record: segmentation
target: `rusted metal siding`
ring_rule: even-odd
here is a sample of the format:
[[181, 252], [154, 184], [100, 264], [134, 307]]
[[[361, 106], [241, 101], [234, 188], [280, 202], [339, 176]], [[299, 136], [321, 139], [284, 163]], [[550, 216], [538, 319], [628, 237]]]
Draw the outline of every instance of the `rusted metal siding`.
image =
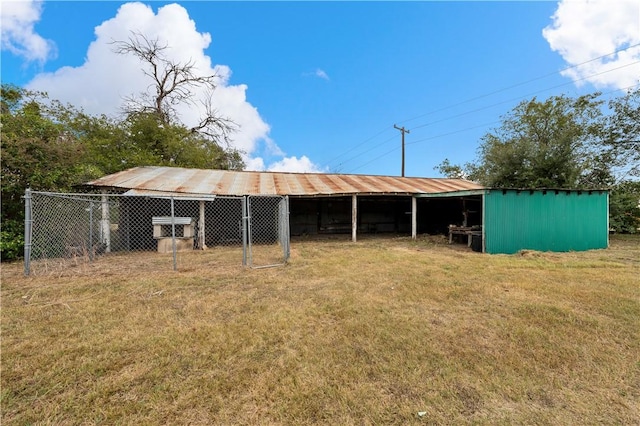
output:
[[139, 193], [150, 191], [169, 193], [238, 196], [249, 195], [332, 196], [336, 195], [379, 194], [409, 195], [416, 194], [482, 189], [483, 187], [475, 183], [460, 179], [449, 179], [331, 174], [316, 174], [211, 170], [188, 169], [173, 167], [136, 167], [91, 181], [86, 184], [94, 187], [130, 190]]

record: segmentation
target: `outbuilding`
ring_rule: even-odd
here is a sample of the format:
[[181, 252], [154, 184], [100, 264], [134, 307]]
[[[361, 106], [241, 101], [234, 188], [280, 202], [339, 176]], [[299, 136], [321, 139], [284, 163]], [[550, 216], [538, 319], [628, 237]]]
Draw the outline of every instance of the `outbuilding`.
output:
[[410, 235], [414, 238], [419, 234], [432, 234], [463, 235], [474, 250], [490, 253], [513, 253], [525, 249], [551, 251], [585, 250], [608, 247], [608, 193], [604, 191], [495, 189], [485, 187], [463, 179], [402, 177], [362, 175], [203, 170], [168, 167], [136, 167], [89, 182], [86, 186], [106, 192], [114, 192], [134, 196], [216, 197], [285, 196], [288, 200], [290, 235], [349, 234], [354, 242], [360, 234], [377, 234], [390, 233]]

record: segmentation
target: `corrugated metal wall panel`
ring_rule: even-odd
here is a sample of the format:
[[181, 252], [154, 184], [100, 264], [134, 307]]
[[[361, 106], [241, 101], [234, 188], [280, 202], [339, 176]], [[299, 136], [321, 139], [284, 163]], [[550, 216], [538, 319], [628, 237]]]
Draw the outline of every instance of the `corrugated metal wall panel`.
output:
[[547, 191], [488, 190], [485, 196], [485, 219], [484, 228], [486, 253], [514, 253], [524, 249], [544, 251], [578, 251], [608, 247], [608, 197], [605, 191]]

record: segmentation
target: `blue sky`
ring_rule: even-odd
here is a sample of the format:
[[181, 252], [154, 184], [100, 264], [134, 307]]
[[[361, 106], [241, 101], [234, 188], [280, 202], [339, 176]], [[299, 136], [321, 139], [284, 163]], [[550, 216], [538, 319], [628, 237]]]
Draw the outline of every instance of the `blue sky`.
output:
[[[454, 163], [472, 162], [481, 139], [521, 100], [563, 94], [574, 96], [598, 90], [609, 93], [637, 83], [640, 76], [640, 15], [640, 1], [580, 2], [204, 2], [68, 2], [56, 1], [12, 3], [2, 0], [2, 82], [47, 91], [54, 97], [86, 109], [90, 113], [117, 114], [120, 99], [147, 86], [135, 64], [111, 53], [107, 41], [126, 39], [132, 30], [165, 40], [179, 54], [221, 74], [218, 110], [243, 125], [234, 142], [245, 154], [250, 169], [399, 175], [401, 167], [401, 135], [394, 125], [406, 127], [406, 176], [440, 176], [434, 167], [447, 157]], [[626, 50], [596, 61], [590, 60], [631, 46]]]

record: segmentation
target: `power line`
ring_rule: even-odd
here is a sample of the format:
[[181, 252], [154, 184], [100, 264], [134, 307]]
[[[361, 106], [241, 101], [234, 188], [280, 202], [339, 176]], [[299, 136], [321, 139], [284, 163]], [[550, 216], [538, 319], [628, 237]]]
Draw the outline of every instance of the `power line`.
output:
[[[610, 56], [629, 49], [640, 46], [640, 42], [636, 44], [621, 48], [609, 53], [572, 66], [566, 67], [558, 71], [550, 73], [519, 83], [481, 95], [438, 109], [428, 112], [406, 120], [400, 121], [400, 123], [405, 123], [435, 113], [439, 112], [458, 106], [494, 95], [518, 87], [553, 76], [564, 72]], [[605, 72], [613, 71], [614, 69]], [[585, 78], [578, 80], [577, 81], [583, 80]], [[574, 83], [573, 81], [568, 84]]]
[[[390, 129], [390, 127], [385, 127], [384, 129], [360, 143], [351, 148], [339, 155], [330, 160], [325, 163], [326, 165], [330, 165], [332, 163], [336, 160], [350, 152], [370, 141], [374, 139]], [[337, 165], [342, 165], [345, 161], [342, 162]], [[345, 160], [348, 161], [350, 160]]]
[[398, 150], [398, 147], [396, 147], [391, 150], [386, 152], [379, 156], [355, 168], [350, 170], [351, 173], [373, 162], [393, 152]]
[[[521, 96], [480, 108], [468, 111], [452, 116], [413, 127], [414, 130], [426, 127], [431, 125], [440, 123], [451, 119], [460, 117], [508, 103], [518, 100], [523, 99], [536, 94], [575, 83], [575, 81], [579, 81], [613, 71], [639, 63], [640, 61], [636, 61], [622, 66], [598, 73], [585, 77], [581, 79], [565, 83], [548, 88], [526, 94]], [[613, 90], [602, 95], [604, 95], [631, 88], [636, 86], [639, 84]], [[411, 142], [408, 145], [416, 143], [425, 139]], [[374, 149], [374, 148], [363, 152], [363, 154]]]
[[[414, 130], [428, 126], [432, 124], [436, 124], [453, 118], [456, 118], [496, 106], [507, 103], [510, 103], [514, 101], [528, 97], [535, 94], [563, 86], [568, 84], [572, 84], [572, 82], [567, 83], [542, 90], [534, 92], [515, 98], [510, 99], [499, 103], [493, 104], [489, 106], [469, 111], [453, 116], [448, 117], [440, 120], [427, 123], [423, 125], [413, 127]], [[601, 96], [609, 95], [609, 94], [621, 91], [630, 89], [635, 87], [640, 86], [640, 83], [633, 85], [622, 88], [616, 89], [606, 92], [601, 93]], [[603, 73], [599, 73], [592, 76], [598, 75]], [[416, 141], [409, 143], [412, 144], [418, 141]], [[640, 61], [636, 61], [635, 63], [640, 63]]]
[[[458, 106], [521, 86], [567, 71], [632, 48], [640, 46], [640, 43], [621, 48], [609, 53], [572, 66], [566, 67], [556, 72], [550, 73], [482, 95], [435, 110], [420, 115], [400, 122], [405, 123], [431, 114], [449, 109]], [[581, 78], [533, 92], [483, 107], [475, 109], [413, 127], [414, 130], [455, 118], [481, 111], [518, 100], [561, 87], [574, 84], [574, 83], [640, 63], [640, 61], [636, 61], [618, 67], [587, 76]], [[326, 163], [328, 164], [360, 147], [384, 133], [391, 128], [385, 128], [385, 129], [353, 147]], [[343, 161], [338, 165], [342, 165], [367, 153], [372, 151], [394, 138], [392, 137], [376, 145], [367, 149]], [[390, 153], [396, 151], [394, 149], [364, 164], [365, 165]], [[426, 140], [422, 139], [409, 143], [412, 144]], [[609, 93], [624, 89], [617, 89]], [[630, 86], [625, 89], [631, 88], [635, 86]], [[356, 170], [363, 166], [359, 166]]]
[[[463, 129], [445, 133], [420, 139], [409, 142], [405, 145], [412, 145], [448, 136], [473, 130], [484, 127], [501, 123], [501, 119], [496, 121], [488, 122]], [[353, 172], [360, 169], [365, 166], [398, 150], [398, 146], [366, 162], [355, 168], [349, 170]], [[617, 89], [612, 90], [608, 92], [603, 92], [602, 95], [606, 95], [640, 86], [640, 83], [637, 84]], [[349, 160], [359, 157], [357, 155]], [[393, 138], [391, 138], [384, 141], [386, 142]], [[364, 152], [366, 153], [374, 149], [369, 150]], [[375, 147], [381, 146], [380, 144]], [[470, 112], [476, 112], [476, 110]]]
[[395, 134], [380, 143], [361, 153], [344, 160], [337, 165], [340, 166], [350, 161], [359, 157], [364, 154], [373, 150], [385, 144], [395, 138]]
[[[455, 131], [430, 137], [407, 143], [407, 145], [410, 145], [447, 136], [472, 130], [490, 125], [499, 123], [501, 121], [495, 121], [486, 123]], [[398, 150], [397, 146], [392, 149], [368, 161], [353, 169], [349, 169], [351, 173], [389, 154]]]
[[441, 134], [420, 139], [407, 143], [407, 145], [412, 145], [423, 142], [447, 136], [450, 136], [455, 134], [464, 132], [477, 129], [478, 128], [482, 128], [491, 125], [497, 124], [501, 122], [499, 119], [494, 121], [477, 125], [463, 129]]
[[434, 124], [449, 120], [449, 119], [456, 118], [476, 112], [491, 108], [525, 98], [541, 93], [561, 87], [573, 84], [578, 81], [580, 81], [604, 74], [609, 72], [614, 71], [633, 65], [640, 63], [640, 60], [631, 63], [585, 77], [575, 80], [532, 92], [487, 106], [464, 112], [456, 115], [443, 118], [439, 120], [426, 123], [421, 125], [413, 126], [413, 129], [419, 129]]

